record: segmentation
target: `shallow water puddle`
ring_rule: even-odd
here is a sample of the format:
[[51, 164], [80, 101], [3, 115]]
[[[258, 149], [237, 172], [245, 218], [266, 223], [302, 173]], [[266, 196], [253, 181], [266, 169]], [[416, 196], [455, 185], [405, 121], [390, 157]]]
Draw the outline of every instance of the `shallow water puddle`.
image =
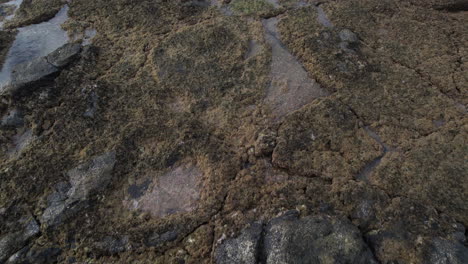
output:
[[140, 210], [148, 212], [154, 216], [161, 217], [180, 212], [189, 212], [196, 209], [200, 195], [201, 180], [203, 175], [201, 171], [193, 164], [187, 164], [176, 167], [171, 171], [157, 178], [153, 183], [145, 182], [139, 185], [133, 185], [128, 188], [129, 198], [123, 202], [125, 206], [133, 210]]
[[291, 112], [296, 110], [312, 101], [316, 98], [329, 95], [329, 93], [324, 89], [314, 80], [309, 77], [307, 72], [299, 62], [282, 44], [277, 28], [278, 18], [263, 19], [263, 25], [266, 32], [265, 36], [267, 43], [272, 47], [272, 57], [270, 78], [271, 82], [267, 90], [265, 101], [272, 107], [272, 111], [277, 119]]
[[48, 21], [42, 23], [26, 26], [18, 29], [18, 33], [15, 40], [7, 54], [5, 62], [0, 73], [0, 88], [4, 87], [10, 80], [13, 67], [19, 64], [30, 61], [35, 58], [45, 56], [68, 42], [69, 40], [67, 32], [62, 29], [61, 26], [68, 18], [68, 6], [66, 5], [57, 13], [55, 17]]
[[380, 145], [382, 146], [383, 150], [383, 154], [373, 160], [364, 167], [359, 173], [356, 177], [356, 179], [363, 181], [369, 181], [369, 178], [373, 170], [380, 164], [382, 160], [388, 152], [395, 150], [383, 142], [379, 135], [372, 130], [368, 127], [363, 128], [365, 129], [366, 133]]

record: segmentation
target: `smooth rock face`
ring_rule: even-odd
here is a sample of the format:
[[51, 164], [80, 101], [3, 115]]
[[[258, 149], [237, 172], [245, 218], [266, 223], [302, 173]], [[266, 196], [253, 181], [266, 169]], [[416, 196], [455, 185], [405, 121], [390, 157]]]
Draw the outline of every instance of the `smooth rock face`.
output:
[[23, 224], [24, 225], [23, 230], [13, 233], [9, 233], [1, 237], [0, 238], [0, 263], [2, 263], [12, 255], [23, 247], [34, 237], [39, 234], [40, 230], [38, 223], [33, 219], [31, 219]]
[[176, 230], [171, 230], [173, 231], [168, 231], [161, 234], [157, 233], [154, 233], [149, 236], [146, 240], [145, 244], [148, 246], [158, 246], [167, 242], [170, 242], [176, 240], [179, 234], [178, 233]]
[[[298, 218], [297, 213], [292, 212], [271, 220], [269, 224], [262, 230], [262, 224], [255, 224], [243, 231], [238, 238], [225, 240], [216, 250], [216, 263], [259, 263], [274, 264], [305, 263], [357, 263], [368, 264], [377, 263], [369, 247], [364, 243], [360, 231], [347, 220], [323, 215]], [[261, 240], [264, 246], [258, 246]]]
[[108, 152], [86, 163], [82, 164], [68, 172], [70, 183], [61, 183], [56, 186], [56, 191], [48, 197], [48, 206], [42, 216], [42, 221], [47, 227], [59, 225], [65, 220], [72, 216], [79, 211], [87, 207], [88, 200], [101, 190], [105, 189], [110, 181], [116, 160], [116, 156], [115, 152]]

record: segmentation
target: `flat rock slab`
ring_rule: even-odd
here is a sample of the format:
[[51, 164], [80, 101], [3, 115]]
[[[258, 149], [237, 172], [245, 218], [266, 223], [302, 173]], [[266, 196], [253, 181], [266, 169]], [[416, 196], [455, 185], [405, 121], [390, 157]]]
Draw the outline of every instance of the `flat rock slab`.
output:
[[75, 59], [79, 54], [81, 50], [81, 44], [66, 44], [44, 57], [40, 57], [24, 63], [14, 66], [11, 75], [11, 80], [8, 85], [5, 86], [3, 92], [8, 92], [16, 95], [27, 88], [33, 88], [36, 86], [40, 86], [41, 83], [53, 80], [63, 67], [65, 67]]
[[[194, 164], [184, 164], [173, 169], [160, 177], [150, 185], [143, 188], [146, 190], [143, 195], [139, 194], [135, 195], [135, 188], [129, 188], [130, 195], [130, 199], [123, 201], [126, 206], [134, 210], [140, 210], [150, 212], [153, 216], [162, 217], [172, 214], [182, 212], [188, 212], [196, 210], [200, 196], [201, 179], [203, 178], [203, 174]], [[133, 200], [131, 197], [136, 197]]]
[[35, 82], [41, 81], [45, 81], [55, 73], [59, 72], [58, 68], [49, 63], [45, 57], [40, 57], [28, 62], [15, 66], [12, 72], [10, 86], [5, 89], [11, 93], [15, 93], [24, 87]]
[[70, 43], [64, 45], [58, 49], [51, 53], [46, 57], [48, 62], [54, 66], [58, 68], [64, 67], [66, 66], [73, 61], [80, 52], [81, 50], [81, 45], [77, 43]]

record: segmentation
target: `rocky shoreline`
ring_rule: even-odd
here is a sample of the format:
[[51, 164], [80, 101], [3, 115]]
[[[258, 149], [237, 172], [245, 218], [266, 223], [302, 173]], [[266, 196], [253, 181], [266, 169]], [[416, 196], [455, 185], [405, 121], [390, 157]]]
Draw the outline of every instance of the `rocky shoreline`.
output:
[[397, 264], [413, 263], [460, 264], [468, 262], [467, 232], [468, 218], [467, 69], [468, 5], [462, 0], [351, 0], [347, 1], [281, 0], [138, 0], [26, 0], [22, 1], [0, 1], [0, 77], [0, 263], [368, 263]]

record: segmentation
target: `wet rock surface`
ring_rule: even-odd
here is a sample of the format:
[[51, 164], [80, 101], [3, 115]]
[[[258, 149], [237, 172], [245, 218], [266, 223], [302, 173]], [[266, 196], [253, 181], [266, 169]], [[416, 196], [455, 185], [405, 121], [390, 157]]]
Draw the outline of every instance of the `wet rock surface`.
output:
[[13, 94], [17, 94], [21, 93], [23, 89], [37, 86], [39, 87], [45, 83], [49, 82], [55, 78], [62, 68], [66, 66], [76, 58], [81, 50], [80, 44], [66, 44], [45, 57], [40, 57], [24, 63], [14, 66], [11, 75], [11, 81], [4, 86], [3, 92], [8, 92]]
[[[1, 262], [18, 263], [431, 263], [466, 263], [467, 189], [467, 143], [466, 8], [459, 0], [333, 1], [294, 0], [170, 1], [86, 0], [74, 1], [29, 0], [0, 5], [0, 59], [2, 66], [0, 83], [10, 82], [12, 69], [18, 93], [0, 95], [0, 220]], [[26, 232], [24, 219], [33, 219], [39, 228], [30, 234]]]

